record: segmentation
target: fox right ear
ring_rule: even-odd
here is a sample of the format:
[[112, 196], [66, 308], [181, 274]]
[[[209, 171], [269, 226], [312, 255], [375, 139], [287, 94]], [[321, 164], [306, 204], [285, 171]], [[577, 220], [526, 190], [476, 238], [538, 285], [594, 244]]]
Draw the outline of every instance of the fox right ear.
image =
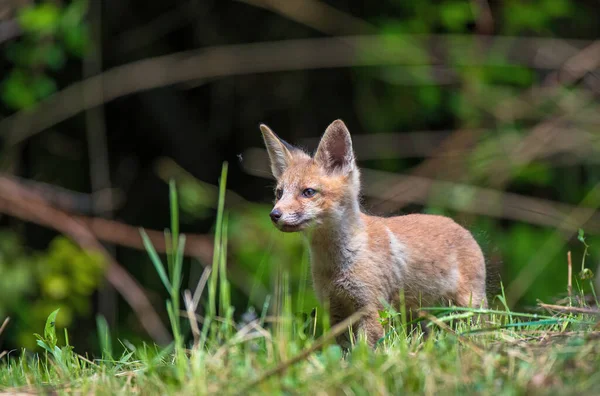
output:
[[260, 128], [270, 160], [271, 169], [273, 176], [277, 179], [279, 179], [291, 161], [292, 155], [288, 148], [289, 144], [278, 137], [269, 127], [264, 124], [260, 124]]
[[346, 126], [342, 120], [336, 120], [329, 125], [320, 141], [314, 159], [322, 166], [330, 172], [340, 172], [346, 175], [355, 170], [355, 161], [350, 134]]

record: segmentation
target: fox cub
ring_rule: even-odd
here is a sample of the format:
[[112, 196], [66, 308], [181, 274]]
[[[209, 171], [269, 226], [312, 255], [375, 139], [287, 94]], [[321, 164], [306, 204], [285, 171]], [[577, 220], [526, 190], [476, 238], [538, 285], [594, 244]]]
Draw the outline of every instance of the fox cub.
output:
[[[342, 120], [335, 120], [326, 130], [313, 157], [282, 140], [263, 123], [260, 127], [269, 156], [272, 173], [277, 181], [275, 205], [270, 215], [275, 227], [284, 232], [304, 232], [309, 239], [312, 277], [317, 296], [322, 304], [329, 307], [331, 321], [334, 325], [359, 310], [365, 313], [354, 327], [353, 338], [362, 333], [372, 347], [385, 334], [377, 312], [383, 308], [382, 300], [397, 307], [403, 290], [406, 308], [415, 311], [420, 307], [440, 303], [450, 303], [460, 306], [487, 306], [485, 261], [480, 247], [469, 232], [449, 218], [435, 215], [413, 214], [387, 218], [372, 216], [362, 213], [359, 203], [360, 183], [359, 170], [355, 162], [350, 133]], [[338, 339], [338, 343], [348, 346], [347, 334]]]

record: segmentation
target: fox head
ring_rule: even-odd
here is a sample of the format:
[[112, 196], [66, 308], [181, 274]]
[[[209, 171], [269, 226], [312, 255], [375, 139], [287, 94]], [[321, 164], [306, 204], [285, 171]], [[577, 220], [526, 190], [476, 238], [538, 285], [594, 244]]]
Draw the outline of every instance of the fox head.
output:
[[314, 157], [280, 139], [270, 128], [261, 123], [260, 127], [270, 159], [271, 171], [277, 182], [275, 193], [276, 199], [274, 207], [270, 214], [271, 219], [278, 229], [285, 232], [293, 232], [325, 226], [342, 218], [350, 211], [357, 211], [360, 186], [358, 169], [355, 162], [350, 134], [345, 124], [339, 119], [329, 125], [321, 139]]

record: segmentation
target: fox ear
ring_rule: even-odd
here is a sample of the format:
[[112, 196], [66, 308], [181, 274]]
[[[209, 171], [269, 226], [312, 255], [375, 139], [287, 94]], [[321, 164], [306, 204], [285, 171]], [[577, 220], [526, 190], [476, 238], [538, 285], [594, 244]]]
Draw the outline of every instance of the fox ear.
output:
[[340, 120], [336, 120], [328, 126], [320, 142], [315, 155], [315, 160], [319, 165], [324, 167], [329, 172], [340, 172], [345, 175], [349, 174], [355, 167], [355, 161], [350, 134], [344, 122]]
[[286, 142], [278, 137], [269, 127], [264, 124], [260, 124], [260, 128], [270, 160], [271, 169], [273, 176], [278, 180], [290, 163], [292, 157], [291, 150], [294, 148]]

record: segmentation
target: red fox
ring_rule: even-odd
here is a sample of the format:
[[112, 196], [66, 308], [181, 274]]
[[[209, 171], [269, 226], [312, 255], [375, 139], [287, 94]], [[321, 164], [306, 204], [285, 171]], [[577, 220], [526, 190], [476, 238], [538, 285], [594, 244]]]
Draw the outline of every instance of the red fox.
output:
[[[277, 182], [275, 204], [270, 216], [275, 226], [283, 232], [304, 232], [309, 240], [312, 277], [316, 294], [321, 303], [328, 307], [332, 324], [338, 323], [361, 309], [365, 313], [355, 326], [353, 337], [361, 334], [372, 347], [385, 334], [379, 319], [379, 310], [383, 309], [382, 300], [397, 307], [403, 290], [405, 307], [414, 311], [420, 307], [444, 302], [462, 306], [487, 307], [486, 288], [486, 268], [483, 253], [471, 233], [448, 217], [434, 215], [414, 214], [385, 218], [362, 214], [359, 202], [360, 184], [359, 170], [355, 162], [350, 133], [342, 120], [336, 120], [328, 126], [313, 157], [280, 138], [263, 123], [260, 127], [269, 156], [272, 173]], [[347, 345], [347, 338], [337, 341]]]

